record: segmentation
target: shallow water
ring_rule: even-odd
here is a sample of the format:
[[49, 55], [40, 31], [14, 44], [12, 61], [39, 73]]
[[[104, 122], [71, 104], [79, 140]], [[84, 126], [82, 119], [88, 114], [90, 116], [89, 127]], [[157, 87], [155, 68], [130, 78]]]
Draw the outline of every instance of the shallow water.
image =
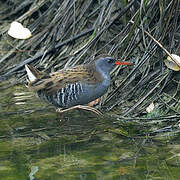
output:
[[89, 112], [75, 110], [66, 114], [62, 117], [58, 116], [54, 109], [46, 104], [41, 102], [23, 86], [15, 86], [15, 87], [0, 91], [0, 179], [7, 180], [41, 179], [46, 180], [68, 179], [93, 180], [130, 179], [134, 180], [155, 179], [179, 179], [180, 175], [180, 147], [179, 134], [173, 137], [167, 135], [155, 137], [138, 136], [139, 132], [147, 130], [145, 128], [135, 123], [126, 123], [120, 119], [116, 119], [106, 115], [102, 118], [99, 118], [95, 115]]

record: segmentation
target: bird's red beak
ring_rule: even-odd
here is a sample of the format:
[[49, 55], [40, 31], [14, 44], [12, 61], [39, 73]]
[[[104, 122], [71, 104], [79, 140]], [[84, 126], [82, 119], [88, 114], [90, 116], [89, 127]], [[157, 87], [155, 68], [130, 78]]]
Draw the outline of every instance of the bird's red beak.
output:
[[133, 63], [125, 61], [124, 62], [120, 61], [116, 60], [118, 61], [115, 61], [115, 65], [135, 65]]

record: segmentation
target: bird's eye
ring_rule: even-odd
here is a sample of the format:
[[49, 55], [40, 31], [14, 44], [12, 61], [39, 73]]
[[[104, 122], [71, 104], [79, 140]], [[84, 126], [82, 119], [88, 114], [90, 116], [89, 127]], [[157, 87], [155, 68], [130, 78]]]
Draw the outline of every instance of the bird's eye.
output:
[[113, 63], [113, 59], [109, 59], [106, 61], [110, 64]]

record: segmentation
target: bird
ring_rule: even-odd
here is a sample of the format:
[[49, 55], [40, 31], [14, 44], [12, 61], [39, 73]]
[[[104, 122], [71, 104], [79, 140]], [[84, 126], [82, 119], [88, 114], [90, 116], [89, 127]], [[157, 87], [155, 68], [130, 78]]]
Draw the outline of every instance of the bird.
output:
[[104, 95], [107, 91], [110, 84], [110, 79], [111, 81], [110, 74], [111, 70], [113, 69], [115, 65], [134, 65], [130, 62], [122, 62], [113, 57], [109, 55], [100, 55], [94, 60], [87, 64], [77, 65], [73, 67], [64, 68], [56, 72], [50, 73], [50, 74], [40, 71], [34, 67], [28, 64], [24, 65], [27, 73], [27, 87], [32, 91], [36, 92], [39, 98], [55, 106], [57, 109], [56, 111], [62, 113], [76, 108], [91, 111], [99, 115], [102, 115], [102, 113], [96, 109], [86, 105], [89, 103], [99, 98]]

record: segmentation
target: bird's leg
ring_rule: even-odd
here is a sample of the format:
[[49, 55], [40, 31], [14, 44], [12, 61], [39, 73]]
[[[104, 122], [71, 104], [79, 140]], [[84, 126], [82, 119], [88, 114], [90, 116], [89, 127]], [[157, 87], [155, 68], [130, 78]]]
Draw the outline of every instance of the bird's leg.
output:
[[88, 102], [88, 106], [94, 107], [92, 106], [98, 105], [101, 99], [99, 98], [95, 100], [90, 102], [89, 104]]
[[67, 109], [61, 110], [63, 109], [57, 109], [56, 112], [62, 113], [75, 109], [82, 109], [93, 112], [94, 113], [100, 116], [104, 115], [101, 113], [101, 112], [94, 108], [89, 106], [79, 105], [75, 106], [74, 106]]

